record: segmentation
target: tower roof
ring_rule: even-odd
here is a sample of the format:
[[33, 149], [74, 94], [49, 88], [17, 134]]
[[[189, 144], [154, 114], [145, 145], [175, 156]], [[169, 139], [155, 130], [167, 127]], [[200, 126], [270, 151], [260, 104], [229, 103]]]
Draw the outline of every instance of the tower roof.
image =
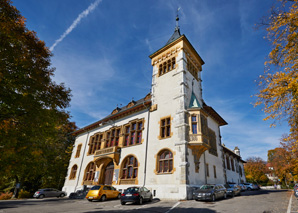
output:
[[168, 41], [165, 45], [165, 46], [171, 43], [181, 37], [180, 31], [179, 27], [176, 27], [174, 32], [170, 39]]

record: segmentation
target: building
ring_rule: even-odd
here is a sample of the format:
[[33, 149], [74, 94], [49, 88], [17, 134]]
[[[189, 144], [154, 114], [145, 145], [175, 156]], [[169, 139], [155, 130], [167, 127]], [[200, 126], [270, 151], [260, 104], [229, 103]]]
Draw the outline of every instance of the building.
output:
[[244, 163], [247, 163], [241, 158], [240, 153], [240, 151], [238, 147], [235, 147], [235, 149], [233, 151], [228, 148], [223, 144], [222, 145], [223, 149], [224, 163], [224, 168], [226, 179], [227, 182], [234, 183], [242, 183], [246, 182], [246, 180], [244, 170]]
[[[225, 169], [225, 156], [230, 155], [222, 145], [221, 140], [220, 127], [228, 124], [214, 109], [206, 104], [202, 97], [201, 73], [204, 62], [185, 35], [181, 35], [177, 20], [175, 31], [166, 44], [158, 50], [149, 56], [153, 67], [151, 92], [138, 101], [132, 101], [124, 107], [114, 109], [110, 115], [75, 132], [76, 138], [72, 155], [69, 163], [68, 172], [63, 189], [69, 194], [83, 188], [98, 184], [112, 184], [115, 188], [122, 190], [133, 185], [145, 186], [153, 192], [154, 196], [163, 199], [192, 199], [192, 187], [208, 183], [224, 183], [231, 179], [229, 171]], [[239, 165], [241, 161], [240, 154], [232, 158], [239, 160]]]

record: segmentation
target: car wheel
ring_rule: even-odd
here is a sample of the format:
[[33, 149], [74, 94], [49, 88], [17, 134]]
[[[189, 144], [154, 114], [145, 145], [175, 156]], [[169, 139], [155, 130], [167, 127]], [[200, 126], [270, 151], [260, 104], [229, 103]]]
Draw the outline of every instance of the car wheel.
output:
[[[227, 194], [225, 192], [224, 194], [224, 199], [228, 198], [227, 197]], [[233, 192], [232, 197], [234, 197], [234, 193]]]
[[121, 202], [121, 205], [125, 205], [126, 203], [125, 202]]
[[106, 199], [106, 195], [102, 195], [101, 200], [102, 201], [106, 201], [107, 197]]
[[92, 200], [90, 199], [86, 199], [90, 202], [92, 202]]
[[233, 191], [231, 197], [234, 197], [235, 195], [235, 193]]
[[117, 197], [117, 199], [120, 199], [121, 198], [121, 194], [119, 193]]
[[213, 193], [212, 198], [212, 202], [216, 201], [215, 200], [215, 195]]
[[41, 197], [41, 199], [45, 197], [46, 196], [42, 194], [42, 195], [39, 196], [40, 199]]
[[63, 193], [61, 194], [60, 195], [61, 198], [65, 196], [65, 194]]
[[238, 196], [241, 196], [241, 192], [239, 192]]
[[153, 198], [152, 194], [149, 199], [149, 202], [152, 202]]
[[142, 205], [143, 203], [143, 198], [141, 196], [139, 199], [139, 204]]

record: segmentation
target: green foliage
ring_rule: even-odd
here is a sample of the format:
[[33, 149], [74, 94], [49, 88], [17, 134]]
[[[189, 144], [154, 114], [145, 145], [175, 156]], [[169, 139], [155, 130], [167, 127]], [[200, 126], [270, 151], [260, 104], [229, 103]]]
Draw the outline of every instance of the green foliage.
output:
[[69, 106], [70, 98], [70, 89], [65, 88], [64, 84], [56, 84], [51, 78], [54, 74], [54, 68], [51, 67], [50, 57], [51, 53], [43, 41], [39, 40], [36, 33], [27, 29], [25, 23], [25, 19], [16, 8], [12, 6], [10, 0], [0, 0], [0, 7], [0, 107], [0, 177], [6, 177], [6, 181], [0, 183], [0, 189], [13, 180], [14, 184], [19, 183], [26, 190], [31, 192], [43, 185], [48, 184], [57, 188], [62, 187], [70, 154], [69, 150], [74, 140], [70, 133], [74, 131], [76, 127], [74, 123], [69, 122], [69, 113], [64, 110]]
[[7, 192], [5, 193], [0, 193], [0, 200], [8, 200], [12, 198], [13, 193], [9, 193]]
[[22, 189], [19, 193], [18, 199], [19, 198], [31, 198], [33, 195], [34, 194], [27, 191], [25, 191]]

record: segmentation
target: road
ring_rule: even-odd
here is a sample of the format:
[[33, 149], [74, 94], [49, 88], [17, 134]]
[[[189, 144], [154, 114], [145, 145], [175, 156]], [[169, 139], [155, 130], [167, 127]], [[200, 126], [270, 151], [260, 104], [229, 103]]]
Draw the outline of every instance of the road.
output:
[[131, 204], [121, 205], [119, 200], [111, 200], [103, 202], [89, 202], [86, 200], [77, 200], [65, 198], [26, 199], [22, 200], [16, 200], [0, 201], [0, 213], [24, 213], [39, 212], [43, 213], [64, 212], [86, 213], [97, 212], [143, 212], [178, 213], [186, 212], [207, 213], [224, 212], [259, 213], [289, 213], [298, 212], [298, 199], [294, 196], [292, 196], [293, 192], [285, 190], [261, 190], [257, 191], [249, 191], [245, 192], [240, 196], [223, 200], [219, 200], [215, 202], [205, 202], [192, 200], [182, 201], [161, 201], [156, 198], [150, 203], [145, 203], [142, 205]]

